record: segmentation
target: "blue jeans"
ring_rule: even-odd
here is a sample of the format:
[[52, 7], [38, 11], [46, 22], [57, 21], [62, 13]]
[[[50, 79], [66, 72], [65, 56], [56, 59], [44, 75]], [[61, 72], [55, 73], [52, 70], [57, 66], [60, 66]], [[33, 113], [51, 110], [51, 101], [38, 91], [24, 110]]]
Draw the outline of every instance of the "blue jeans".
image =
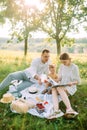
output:
[[26, 75], [24, 72], [25, 71], [17, 71], [19, 72], [10, 73], [0, 84], [0, 90], [2, 90], [6, 87], [10, 85], [11, 81], [16, 80], [21, 80], [24, 81], [20, 84], [19, 84], [17, 88], [20, 89], [28, 87], [33, 84], [30, 80]]

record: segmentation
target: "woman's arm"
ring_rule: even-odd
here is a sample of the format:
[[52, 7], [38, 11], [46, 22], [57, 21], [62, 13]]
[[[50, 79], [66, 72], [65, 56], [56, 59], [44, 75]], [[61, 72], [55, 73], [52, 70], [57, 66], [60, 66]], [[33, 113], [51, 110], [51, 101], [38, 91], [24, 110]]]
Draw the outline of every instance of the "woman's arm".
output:
[[77, 85], [78, 83], [78, 81], [75, 81], [68, 83], [68, 86]]

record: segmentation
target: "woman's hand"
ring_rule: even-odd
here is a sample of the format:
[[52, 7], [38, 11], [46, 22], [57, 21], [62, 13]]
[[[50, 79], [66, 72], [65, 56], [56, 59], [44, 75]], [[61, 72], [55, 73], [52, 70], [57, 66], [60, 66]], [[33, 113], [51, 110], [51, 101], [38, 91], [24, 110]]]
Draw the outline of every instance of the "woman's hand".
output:
[[69, 85], [67, 86], [72, 86], [74, 84], [71, 82], [67, 84]]
[[70, 86], [78, 84], [78, 82], [76, 81], [74, 82], [72, 82], [68, 83], [68, 86]]

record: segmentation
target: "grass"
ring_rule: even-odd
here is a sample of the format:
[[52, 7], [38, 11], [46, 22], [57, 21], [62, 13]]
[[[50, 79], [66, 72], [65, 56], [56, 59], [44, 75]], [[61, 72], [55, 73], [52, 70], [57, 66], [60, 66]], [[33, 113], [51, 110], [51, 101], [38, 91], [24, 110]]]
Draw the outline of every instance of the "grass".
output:
[[[52, 121], [50, 121], [46, 119], [42, 119], [31, 115], [27, 113], [28, 114], [22, 114], [12, 113], [10, 110], [10, 105], [8, 104], [4, 104], [0, 103], [0, 130], [87, 130], [87, 84], [87, 74], [86, 76], [87, 70], [87, 64], [85, 60], [87, 59], [86, 55], [81, 56], [83, 57], [81, 61], [80, 59], [81, 55], [72, 55], [74, 62], [77, 63], [80, 69], [80, 74], [83, 79], [83, 83], [85, 81], [86, 84], [81, 84], [83, 85], [78, 86], [78, 90], [76, 94], [70, 98], [73, 108], [79, 112], [79, 114], [76, 119], [71, 120], [67, 120], [62, 117]], [[0, 50], [0, 81], [1, 81], [11, 72], [19, 70], [22, 70], [29, 66], [31, 61], [34, 57], [39, 56], [39, 54], [30, 53], [26, 59], [26, 61], [24, 60], [22, 52], [10, 52], [6, 51], [2, 52]], [[7, 90], [7, 88], [0, 92], [0, 99], [2, 96]], [[60, 105], [63, 111], [65, 110], [65, 106], [64, 106], [61, 101]], [[52, 55], [53, 62], [56, 63], [56, 56], [54, 55]]]

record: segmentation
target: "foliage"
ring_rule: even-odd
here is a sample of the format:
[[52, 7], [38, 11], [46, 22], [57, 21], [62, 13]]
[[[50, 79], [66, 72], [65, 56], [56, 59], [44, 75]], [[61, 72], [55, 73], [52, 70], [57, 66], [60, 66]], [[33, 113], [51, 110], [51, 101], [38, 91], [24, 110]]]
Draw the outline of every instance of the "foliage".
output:
[[78, 38], [80, 39], [76, 39], [75, 42], [78, 43], [84, 43], [82, 44], [87, 43], [87, 38]]
[[64, 46], [64, 45], [71, 46], [74, 44], [74, 38], [72, 38], [64, 37], [62, 41], [61, 40], [61, 45]]
[[32, 5], [26, 5], [25, 0], [5, 0], [7, 1], [3, 2], [2, 6], [4, 9], [4, 17], [9, 19], [10, 22], [12, 26], [11, 27], [11, 32], [10, 30], [11, 38], [8, 42], [12, 42], [14, 38], [17, 38], [17, 42], [19, 42], [24, 41], [25, 43], [24, 53], [25, 55], [27, 54], [27, 50], [28, 46], [27, 47], [28, 42], [28, 38], [31, 37], [31, 32], [36, 30], [40, 24], [39, 15], [38, 11], [39, 13], [39, 11], [37, 7]]
[[[45, 14], [44, 17], [45, 20], [42, 22], [42, 26], [41, 27], [44, 32], [45, 32], [51, 37], [56, 40], [57, 48], [57, 53], [58, 55], [61, 51], [62, 39], [64, 42], [64, 37], [66, 36], [67, 32], [71, 31], [73, 28], [73, 30], [77, 30], [78, 32], [78, 27], [79, 23], [81, 23], [87, 20], [87, 15], [86, 15], [87, 13], [85, 5], [86, 1], [84, 0], [67, 0], [69, 1], [65, 0], [43, 0], [45, 4], [46, 5], [44, 10], [43, 13]], [[83, 8], [85, 13], [83, 15]], [[67, 44], [70, 42], [65, 42], [65, 44]]]
[[3, 0], [1, 1], [0, 2], [0, 24], [4, 24], [5, 23], [4, 14], [4, 9], [3, 5], [2, 7], [3, 3], [4, 0]]
[[[71, 31], [72, 30], [76, 30], [78, 31], [79, 26], [78, 26], [79, 24], [84, 22], [87, 21], [87, 13], [86, 0], [40, 0], [41, 4], [45, 5], [43, 9], [41, 10], [40, 11], [38, 7], [31, 5], [27, 5], [25, 4], [25, 0], [1, 0], [0, 3], [1, 11], [0, 9], [1, 22], [3, 22], [3, 18], [8, 18], [10, 21], [12, 25], [11, 32], [10, 32], [12, 37], [11, 38], [11, 42], [14, 37], [18, 38], [17, 39], [17, 42], [20, 41], [24, 40], [25, 44], [24, 54], [26, 55], [28, 46], [27, 45], [29, 36], [30, 38], [31, 36], [31, 32], [33, 31], [37, 31], [35, 30], [40, 29], [47, 33], [50, 37], [56, 40], [57, 49], [57, 53], [58, 55], [61, 51], [61, 45], [67, 44], [71, 44], [73, 40], [66, 37], [67, 32]], [[66, 40], [67, 38], [67, 42]]]
[[[2, 66], [3, 63], [3, 68], [0, 70], [2, 74], [3, 75], [7, 74], [7, 73], [11, 72], [14, 67], [14, 71], [19, 70], [21, 70], [27, 67], [29, 67], [29, 65], [33, 58], [34, 59], [36, 57], [40, 57], [40, 52], [36, 53], [34, 52], [33, 54], [32, 52], [27, 54], [27, 55], [26, 59], [23, 55], [23, 52], [19, 51], [12, 51], [4, 50], [0, 50], [0, 65]], [[74, 62], [78, 65], [80, 70], [80, 74], [81, 78], [85, 79], [86, 81], [87, 79], [87, 61], [86, 63], [87, 59], [87, 54], [70, 54], [70, 57], [72, 57], [72, 61]], [[58, 64], [57, 65], [59, 68], [60, 60], [59, 62], [58, 58], [56, 54], [51, 54], [51, 59], [54, 64]], [[9, 64], [9, 66], [5, 66], [8, 64]], [[3, 79], [3, 77], [2, 75], [2, 79]], [[2, 56], [3, 54], [3, 58]]]

